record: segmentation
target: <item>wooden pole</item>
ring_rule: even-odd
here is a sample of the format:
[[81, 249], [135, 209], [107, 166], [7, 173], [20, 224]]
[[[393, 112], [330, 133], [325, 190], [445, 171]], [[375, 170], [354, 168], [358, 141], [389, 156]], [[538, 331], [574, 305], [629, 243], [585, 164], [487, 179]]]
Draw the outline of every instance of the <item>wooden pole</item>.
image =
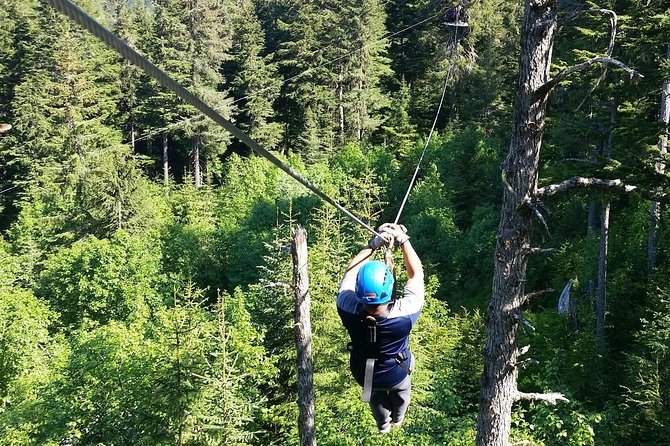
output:
[[295, 305], [294, 325], [295, 329], [297, 357], [298, 399], [299, 412], [298, 427], [301, 446], [316, 446], [315, 421], [315, 399], [313, 381], [313, 366], [311, 332], [309, 284], [307, 262], [308, 258], [307, 251], [307, 233], [305, 229], [296, 224], [292, 232], [292, 246]]

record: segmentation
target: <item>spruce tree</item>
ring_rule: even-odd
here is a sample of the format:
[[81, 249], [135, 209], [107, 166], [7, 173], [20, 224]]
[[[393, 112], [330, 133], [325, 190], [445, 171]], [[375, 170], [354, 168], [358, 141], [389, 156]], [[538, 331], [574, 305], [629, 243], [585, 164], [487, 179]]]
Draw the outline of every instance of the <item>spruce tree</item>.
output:
[[[160, 66], [177, 81], [189, 89], [224, 116], [229, 116], [231, 112], [230, 102], [226, 93], [218, 91], [224, 80], [221, 74], [221, 64], [227, 56], [230, 45], [230, 24], [227, 20], [225, 4], [212, 0], [159, 0], [156, 6], [156, 46], [153, 51], [154, 57]], [[188, 139], [188, 153], [191, 163], [191, 170], [197, 188], [203, 185], [203, 168], [208, 175], [219, 169], [216, 165], [217, 155], [223, 152], [230, 136], [218, 126], [199, 114], [195, 109], [179, 102], [172, 93], [161, 90], [152, 103], [162, 112], [164, 128], [168, 134], [178, 134]]]
[[272, 62], [270, 56], [265, 56], [265, 33], [256, 14], [255, 7], [251, 0], [245, 0], [238, 3], [233, 12], [233, 34], [231, 54], [232, 62], [232, 72], [229, 77], [239, 104], [239, 126], [264, 147], [271, 149], [277, 147], [282, 136], [282, 124], [277, 122], [273, 105], [280, 92], [280, 81], [277, 71], [276, 63]]
[[346, 56], [335, 69], [339, 71], [338, 84], [340, 107], [340, 130], [343, 135], [343, 142], [352, 141], [362, 141], [369, 138], [380, 126], [384, 119], [382, 112], [389, 103], [389, 99], [382, 91], [381, 84], [383, 79], [391, 76], [390, 59], [386, 57], [388, 41], [383, 37], [386, 33], [385, 21], [386, 15], [382, 3], [377, 0], [351, 0], [341, 3], [338, 13], [339, 23], [329, 33], [333, 39], [338, 36], [340, 40], [339, 46]]
[[299, 4], [278, 22], [279, 28], [287, 34], [286, 40], [282, 42], [278, 52], [279, 62], [285, 77], [294, 78], [286, 83], [284, 89], [285, 102], [282, 106], [284, 121], [287, 127], [286, 139], [289, 149], [302, 151], [313, 159], [332, 150], [335, 145], [334, 134], [337, 128], [337, 104], [335, 92], [337, 75], [327, 63], [338, 55], [336, 40], [326, 32], [328, 24], [337, 21], [337, 12], [328, 8], [319, 0], [308, 0]]

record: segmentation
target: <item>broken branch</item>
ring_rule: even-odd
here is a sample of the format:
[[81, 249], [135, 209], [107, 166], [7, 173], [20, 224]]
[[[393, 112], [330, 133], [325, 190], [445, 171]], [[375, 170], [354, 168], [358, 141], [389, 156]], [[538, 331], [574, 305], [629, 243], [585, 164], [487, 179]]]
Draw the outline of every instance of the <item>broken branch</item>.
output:
[[524, 369], [529, 366], [532, 365], [538, 365], [539, 361], [536, 360], [531, 358], [527, 358], [529, 359], [526, 359], [516, 363], [515, 366], [517, 368]]
[[607, 52], [609, 58], [612, 54], [614, 46], [617, 28], [617, 22], [618, 18], [616, 13], [613, 10], [594, 8], [585, 10], [575, 11], [557, 21], [559, 27], [571, 22], [580, 17], [587, 14], [600, 14], [609, 17], [611, 26], [610, 39]]
[[557, 85], [564, 80], [570, 75], [574, 73], [585, 69], [595, 64], [599, 64], [610, 65], [621, 69], [628, 73], [631, 78], [638, 77], [644, 77], [641, 73], [628, 67], [628, 66], [618, 60], [607, 57], [595, 57], [584, 62], [573, 66], [560, 72], [554, 77], [538, 88], [535, 92], [536, 95], [542, 95], [546, 94]]
[[589, 188], [622, 193], [628, 193], [636, 191], [646, 198], [654, 201], [665, 202], [670, 202], [670, 196], [662, 191], [641, 189], [636, 186], [626, 185], [620, 179], [607, 180], [595, 178], [574, 177], [565, 181], [538, 188], [535, 194], [535, 199], [545, 199], [561, 193], [563, 193], [575, 188]]
[[548, 288], [543, 290], [525, 294], [523, 298], [524, 302], [528, 302], [530, 300], [554, 291], [554, 289], [552, 288]]
[[266, 282], [262, 285], [266, 288], [278, 288], [291, 289], [292, 285], [282, 282]]
[[558, 401], [569, 402], [569, 401], [563, 394], [559, 393], [533, 393], [517, 392], [516, 400], [542, 401], [555, 406]]
[[597, 161], [593, 159], [572, 158], [571, 158], [564, 158], [563, 161], [566, 162], [578, 162], [588, 164], [593, 164], [593, 165], [597, 164]]
[[527, 248], [526, 251], [527, 254], [544, 254], [553, 253], [557, 251], [557, 249], [555, 248], [541, 248], [536, 247], [532, 248]]

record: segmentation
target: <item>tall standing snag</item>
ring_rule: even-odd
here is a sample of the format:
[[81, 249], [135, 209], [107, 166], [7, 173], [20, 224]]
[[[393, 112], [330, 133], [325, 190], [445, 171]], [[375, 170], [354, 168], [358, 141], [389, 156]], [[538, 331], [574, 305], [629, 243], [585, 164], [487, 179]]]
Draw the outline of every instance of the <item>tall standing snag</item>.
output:
[[[604, 10], [589, 10], [584, 12], [609, 15], [613, 29], [606, 57], [596, 57], [562, 71], [551, 79], [550, 70], [555, 34], [559, 25], [556, 0], [526, 0], [521, 35], [521, 49], [513, 125], [509, 153], [502, 165], [502, 176], [504, 187], [501, 214], [494, 257], [494, 273], [491, 299], [487, 314], [487, 338], [476, 442], [477, 446], [508, 446], [513, 402], [521, 400], [538, 400], [552, 404], [568, 400], [560, 393], [541, 394], [520, 392], [517, 387], [518, 368], [528, 360], [520, 361], [519, 357], [527, 351], [518, 347], [519, 324], [523, 322], [522, 307], [534, 293], [526, 294], [525, 287], [529, 255], [543, 251], [531, 245], [531, 222], [535, 215], [541, 218], [539, 199], [550, 190], [568, 189], [573, 187], [597, 185], [620, 188], [627, 192], [633, 190], [616, 179], [604, 184], [602, 180], [588, 179], [573, 180], [538, 190], [538, 180], [541, 143], [544, 131], [547, 102], [552, 89], [573, 73], [586, 69], [595, 64], [619, 68], [634, 76], [640, 75], [618, 61], [611, 58], [616, 22], [615, 13]], [[577, 18], [579, 14], [568, 17], [567, 21]]]
[[[655, 274], [657, 260], [658, 240], [660, 230], [661, 216], [661, 204], [653, 200], [650, 207], [650, 220], [648, 242], [648, 250], [647, 273], [650, 278]], [[658, 144], [659, 152], [663, 155], [667, 153], [670, 118], [670, 79], [665, 79], [663, 85], [660, 103], [659, 120], [664, 126], [660, 136]], [[664, 173], [666, 166], [659, 162], [656, 166], [657, 172]], [[670, 43], [668, 43], [666, 53], [666, 61], [670, 61]]]
[[295, 316], [294, 314], [297, 357], [298, 396], [299, 414], [298, 426], [301, 446], [316, 446], [315, 423], [315, 401], [313, 381], [313, 366], [311, 332], [309, 282], [307, 264], [308, 257], [307, 250], [307, 231], [298, 225], [292, 230], [292, 247], [295, 300]]

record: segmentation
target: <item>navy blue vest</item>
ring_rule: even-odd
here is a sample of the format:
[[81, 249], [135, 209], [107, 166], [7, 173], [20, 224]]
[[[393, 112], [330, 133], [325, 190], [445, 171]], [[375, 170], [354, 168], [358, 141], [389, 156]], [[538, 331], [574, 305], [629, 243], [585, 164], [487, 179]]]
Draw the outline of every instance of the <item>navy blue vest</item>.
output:
[[355, 284], [348, 280], [343, 280], [338, 293], [337, 302], [338, 313], [351, 338], [350, 369], [358, 384], [363, 385], [366, 358], [371, 357], [378, 357], [374, 370], [373, 387], [391, 387], [402, 381], [407, 375], [405, 369], [401, 367], [396, 359], [397, 355], [404, 352], [408, 355], [406, 363], [407, 367], [412, 359], [408, 347], [408, 339], [412, 327], [419, 317], [424, 301], [424, 290], [413, 287], [405, 287], [403, 291], [403, 297], [392, 304], [387, 314], [377, 317], [377, 351], [370, 351], [368, 339], [368, 323], [364, 320], [367, 314], [357, 298], [353, 289]]

